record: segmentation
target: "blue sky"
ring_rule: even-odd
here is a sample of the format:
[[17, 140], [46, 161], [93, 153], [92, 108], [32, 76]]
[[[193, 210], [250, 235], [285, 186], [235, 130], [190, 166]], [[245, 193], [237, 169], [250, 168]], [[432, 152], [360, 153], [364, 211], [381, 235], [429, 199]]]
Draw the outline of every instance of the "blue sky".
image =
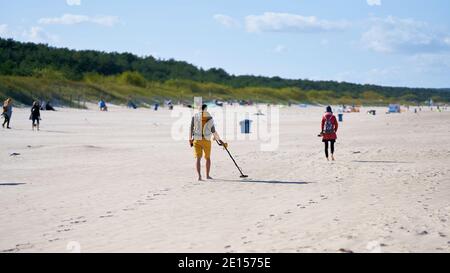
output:
[[121, 1], [117, 0], [18, 0], [12, 1], [0, 0], [0, 37], [20, 40], [45, 43], [56, 46], [78, 49], [95, 49], [105, 51], [131, 52], [140, 55], [151, 55], [166, 59], [172, 58], [187, 61], [203, 68], [220, 67], [233, 74], [248, 74], [319, 80], [332, 80], [398, 86], [423, 87], [450, 87], [450, 4], [449, 0], [347, 0], [343, 1], [329, 0], [136, 0]]

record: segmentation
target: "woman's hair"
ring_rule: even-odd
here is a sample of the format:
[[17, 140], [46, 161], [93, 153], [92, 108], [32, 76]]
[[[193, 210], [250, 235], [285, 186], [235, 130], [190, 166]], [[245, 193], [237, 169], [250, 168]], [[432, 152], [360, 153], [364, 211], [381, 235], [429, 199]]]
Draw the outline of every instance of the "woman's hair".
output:
[[326, 108], [326, 112], [328, 113], [332, 113], [333, 112], [331, 106], [327, 106]]
[[11, 98], [7, 98], [4, 102], [4, 106], [8, 106], [12, 101], [12, 99]]

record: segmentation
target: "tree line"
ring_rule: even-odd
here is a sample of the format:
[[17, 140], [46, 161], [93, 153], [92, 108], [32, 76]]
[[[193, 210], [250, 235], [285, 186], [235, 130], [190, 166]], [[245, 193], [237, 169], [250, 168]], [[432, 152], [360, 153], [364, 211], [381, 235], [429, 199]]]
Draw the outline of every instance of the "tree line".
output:
[[304, 79], [285, 79], [278, 77], [270, 77], [247, 75], [232, 75], [220, 68], [202, 69], [184, 61], [157, 59], [151, 56], [140, 57], [130, 53], [105, 52], [90, 50], [73, 50], [65, 48], [55, 48], [45, 44], [25, 43], [9, 39], [0, 39], [0, 75], [38, 77], [44, 72], [52, 71], [68, 80], [77, 81], [83, 80], [88, 75], [97, 74], [103, 76], [110, 76], [119, 75], [129, 71], [139, 73], [145, 80], [163, 83], [172, 80], [186, 80], [203, 83], [215, 83], [235, 88], [257, 87], [276, 88], [296, 88], [306, 91], [314, 90], [332, 92], [337, 97], [347, 96], [356, 98], [370, 91], [387, 98], [401, 98], [408, 101], [420, 103], [432, 98], [436, 101], [450, 102], [450, 90], [438, 89], [391, 87], [387, 87], [375, 85], [366, 85], [332, 81], [315, 81]]

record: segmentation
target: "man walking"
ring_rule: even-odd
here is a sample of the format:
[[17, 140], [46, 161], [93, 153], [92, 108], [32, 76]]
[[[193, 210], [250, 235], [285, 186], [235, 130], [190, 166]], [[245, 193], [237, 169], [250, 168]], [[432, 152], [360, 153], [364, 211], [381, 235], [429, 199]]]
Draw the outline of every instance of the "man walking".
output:
[[201, 160], [204, 155], [206, 162], [206, 179], [214, 179], [210, 176], [211, 164], [211, 137], [218, 141], [225, 147], [229, 146], [221, 140], [218, 134], [215, 129], [213, 118], [207, 110], [207, 105], [203, 104], [200, 108], [198, 113], [194, 115], [191, 121], [189, 140], [190, 146], [194, 148], [194, 152], [196, 159], [196, 168], [198, 175], [198, 180], [202, 182], [201, 169]]

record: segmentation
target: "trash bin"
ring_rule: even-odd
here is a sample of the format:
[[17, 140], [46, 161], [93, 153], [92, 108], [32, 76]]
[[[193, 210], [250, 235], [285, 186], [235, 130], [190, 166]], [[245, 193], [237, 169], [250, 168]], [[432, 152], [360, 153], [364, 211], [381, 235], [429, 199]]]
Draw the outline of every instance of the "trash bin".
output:
[[343, 122], [343, 115], [341, 112], [339, 115], [338, 113], [338, 118], [339, 122]]
[[250, 134], [251, 120], [246, 119], [240, 122], [241, 129], [241, 133], [244, 134]]

